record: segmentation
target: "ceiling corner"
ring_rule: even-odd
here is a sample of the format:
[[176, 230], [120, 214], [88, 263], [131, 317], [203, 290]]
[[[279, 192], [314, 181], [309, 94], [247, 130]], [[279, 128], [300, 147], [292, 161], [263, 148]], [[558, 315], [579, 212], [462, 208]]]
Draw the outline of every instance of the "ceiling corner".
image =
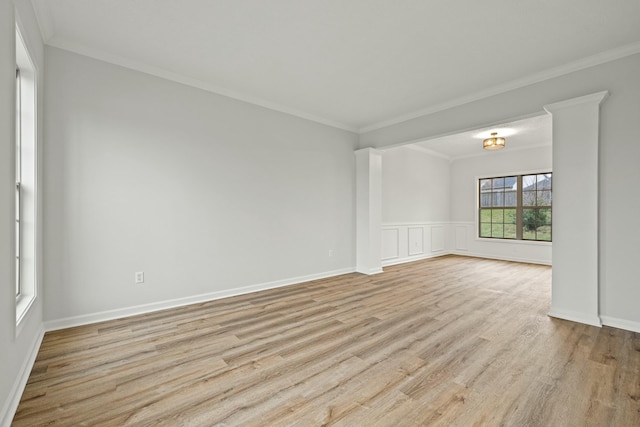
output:
[[54, 36], [54, 24], [51, 10], [50, 9], [47, 0], [31, 0], [32, 7], [35, 13], [37, 22], [40, 29], [41, 35], [45, 44], [51, 40]]

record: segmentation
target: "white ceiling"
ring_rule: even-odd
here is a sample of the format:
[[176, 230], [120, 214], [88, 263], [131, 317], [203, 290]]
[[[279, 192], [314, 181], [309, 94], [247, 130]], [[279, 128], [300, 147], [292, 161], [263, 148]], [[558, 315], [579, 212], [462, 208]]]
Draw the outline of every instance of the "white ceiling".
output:
[[335, 126], [361, 132], [499, 92], [640, 51], [640, 0], [539, 0], [527, 2], [508, 0], [417, 1], [413, 0], [95, 0], [32, 0], [46, 44], [59, 47]]
[[489, 137], [493, 131], [506, 138], [505, 147], [499, 151], [511, 151], [552, 145], [552, 121], [550, 115], [546, 114], [536, 117], [505, 123], [499, 126], [469, 131], [453, 135], [441, 137], [418, 143], [412, 145], [412, 147], [435, 154], [450, 160], [481, 155], [490, 155], [497, 152], [482, 149], [482, 140]]

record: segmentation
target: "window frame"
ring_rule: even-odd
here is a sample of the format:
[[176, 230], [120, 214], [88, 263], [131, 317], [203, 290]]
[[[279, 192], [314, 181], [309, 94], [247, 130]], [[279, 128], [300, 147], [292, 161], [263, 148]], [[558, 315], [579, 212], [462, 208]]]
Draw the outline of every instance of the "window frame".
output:
[[16, 185], [14, 217], [14, 249], [15, 262], [14, 283], [16, 296], [15, 303], [15, 338], [19, 335], [23, 326], [23, 322], [37, 298], [39, 271], [39, 230], [38, 147], [38, 79], [39, 73], [27, 41], [23, 36], [19, 20], [15, 21], [15, 61], [16, 73], [14, 93], [15, 98], [14, 143], [14, 176]]
[[20, 299], [22, 286], [21, 279], [21, 223], [22, 210], [21, 197], [21, 190], [20, 186], [21, 182], [22, 142], [22, 101], [21, 92], [22, 86], [20, 69], [16, 63], [15, 96], [16, 100], [15, 105], [16, 116], [15, 121], [15, 210], [15, 264], [16, 271], [15, 276], [15, 294], [16, 300]]
[[[547, 189], [541, 191], [551, 191], [551, 205], [546, 205], [524, 206], [523, 199], [523, 177], [531, 175], [540, 175], [547, 174], [551, 176], [552, 183], [553, 170], [549, 169], [509, 173], [505, 173], [475, 177], [476, 199], [476, 239], [483, 241], [524, 244], [545, 245], [551, 245], [553, 237], [552, 232], [553, 230], [551, 217], [553, 210], [553, 201], [552, 196], [553, 184]], [[503, 206], [502, 209], [514, 209], [516, 212], [515, 237], [504, 237], [482, 236], [482, 224], [488, 224], [482, 221], [482, 211], [492, 210], [500, 207], [493, 206], [481, 208], [481, 199], [482, 197], [481, 184], [483, 180], [489, 180], [515, 177], [517, 185], [516, 194], [516, 206]], [[523, 234], [524, 220], [523, 221], [524, 211], [528, 209], [533, 209], [537, 210], [546, 209], [550, 209], [550, 216], [548, 222], [550, 228], [549, 239], [536, 239], [524, 238]], [[530, 191], [538, 191], [537, 187], [536, 190], [527, 190]]]

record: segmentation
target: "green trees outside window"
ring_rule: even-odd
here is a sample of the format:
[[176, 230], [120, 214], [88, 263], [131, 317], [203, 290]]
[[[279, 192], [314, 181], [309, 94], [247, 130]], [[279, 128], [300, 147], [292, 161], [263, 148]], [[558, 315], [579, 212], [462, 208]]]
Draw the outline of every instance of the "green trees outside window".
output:
[[520, 175], [480, 179], [478, 185], [479, 199], [479, 236], [483, 238], [493, 238], [542, 241], [552, 241], [552, 173]]

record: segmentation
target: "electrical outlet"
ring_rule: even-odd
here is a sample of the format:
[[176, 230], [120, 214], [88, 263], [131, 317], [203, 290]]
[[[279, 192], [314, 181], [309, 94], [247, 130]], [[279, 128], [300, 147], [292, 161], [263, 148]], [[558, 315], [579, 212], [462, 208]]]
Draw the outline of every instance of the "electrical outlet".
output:
[[144, 272], [136, 272], [135, 275], [135, 283], [144, 283]]
[[329, 257], [333, 257], [333, 255], [334, 251], [332, 249], [328, 251], [328, 255]]

